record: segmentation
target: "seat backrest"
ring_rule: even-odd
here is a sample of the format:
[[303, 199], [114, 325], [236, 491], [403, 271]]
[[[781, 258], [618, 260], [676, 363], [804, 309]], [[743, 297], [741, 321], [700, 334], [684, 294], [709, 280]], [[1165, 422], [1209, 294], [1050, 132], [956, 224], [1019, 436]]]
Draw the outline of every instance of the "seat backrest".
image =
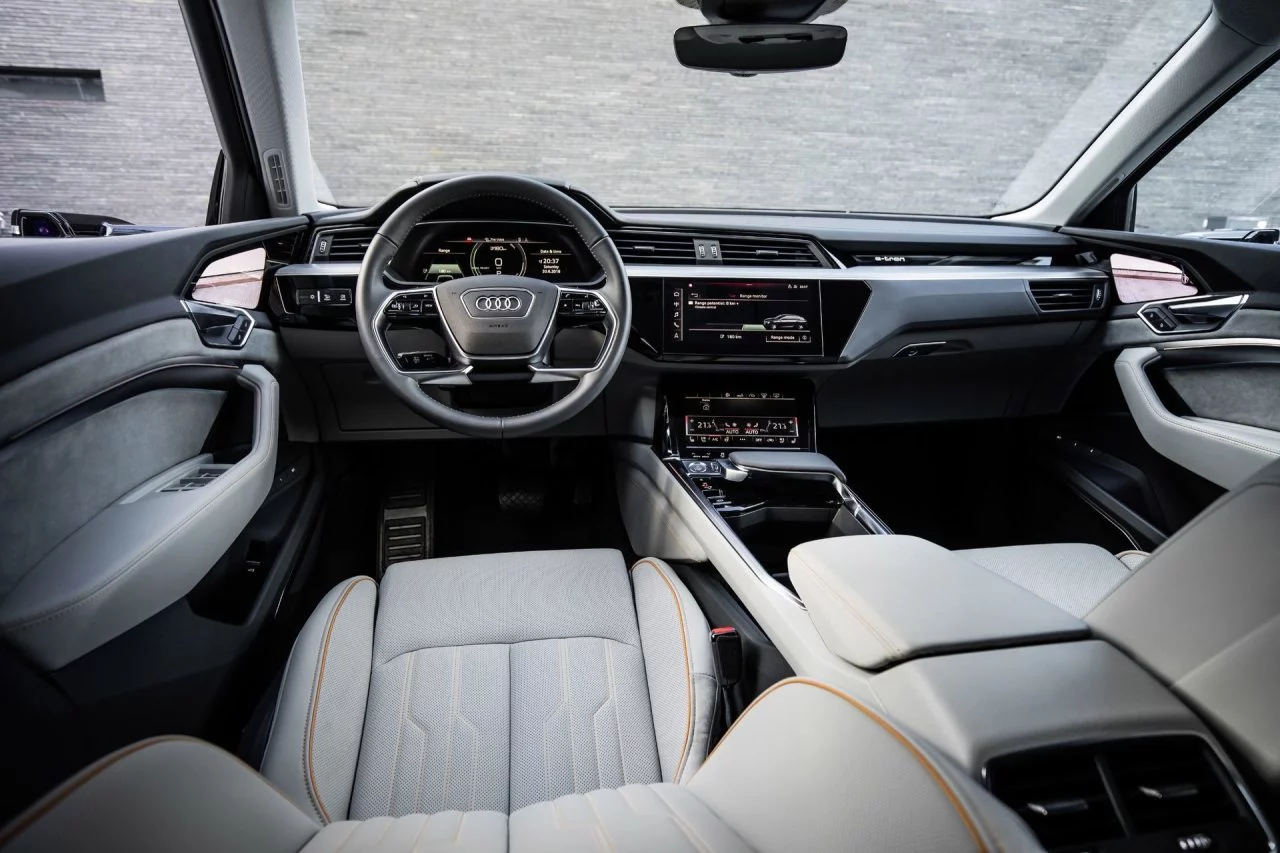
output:
[[1158, 675], [1204, 716], [1249, 759], [1254, 768], [1274, 786], [1280, 783], [1280, 685], [1276, 663], [1280, 658], [1280, 463], [1272, 464], [1213, 504], [1154, 552], [1134, 573], [1085, 617], [1095, 631], [1123, 649]]

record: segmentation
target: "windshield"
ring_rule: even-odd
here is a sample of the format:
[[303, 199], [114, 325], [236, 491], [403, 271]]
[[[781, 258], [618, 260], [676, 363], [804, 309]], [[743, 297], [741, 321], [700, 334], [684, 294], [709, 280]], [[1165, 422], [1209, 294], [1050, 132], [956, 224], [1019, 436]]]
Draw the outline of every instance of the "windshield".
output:
[[422, 4], [413, 0], [355, 3], [344, 0], [296, 0], [313, 154], [337, 204], [370, 205], [413, 176], [439, 172], [487, 170], [513, 171], [569, 180], [615, 206], [727, 207], [981, 214], [1024, 208], [1046, 192], [1102, 128], [1206, 16], [1206, 0], [1129, 0], [1075, 4], [1052, 0], [975, 0], [961, 4], [855, 0], [819, 21], [849, 28], [846, 58], [832, 69], [744, 78], [685, 69], [676, 62], [671, 39], [677, 27], [706, 23], [699, 13], [672, 0], [579, 0], [567, 4], [528, 0]]

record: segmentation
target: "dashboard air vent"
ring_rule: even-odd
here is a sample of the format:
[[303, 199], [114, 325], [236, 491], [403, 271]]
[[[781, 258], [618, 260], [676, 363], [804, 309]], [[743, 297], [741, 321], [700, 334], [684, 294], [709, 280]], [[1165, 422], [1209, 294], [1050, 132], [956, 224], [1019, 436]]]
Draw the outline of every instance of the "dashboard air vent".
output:
[[1101, 280], [1097, 281], [1065, 279], [1061, 280], [1043, 279], [1029, 282], [1030, 295], [1041, 312], [1081, 311], [1102, 307], [1105, 288]]
[[1024, 820], [1048, 850], [1069, 849], [1122, 837], [1124, 832], [1114, 805], [1108, 796], [1104, 780], [1093, 755], [1084, 749], [1025, 753], [998, 759], [987, 766], [987, 783], [992, 792]]
[[377, 230], [370, 227], [356, 227], [319, 232], [315, 240], [312, 258], [313, 262], [361, 262], [365, 255]]
[[824, 264], [811, 245], [803, 241], [748, 238], [726, 238], [719, 241], [723, 265], [741, 266], [823, 267]]
[[615, 232], [611, 235], [625, 264], [680, 265], [692, 264], [696, 262], [694, 237], [678, 234], [652, 233]]

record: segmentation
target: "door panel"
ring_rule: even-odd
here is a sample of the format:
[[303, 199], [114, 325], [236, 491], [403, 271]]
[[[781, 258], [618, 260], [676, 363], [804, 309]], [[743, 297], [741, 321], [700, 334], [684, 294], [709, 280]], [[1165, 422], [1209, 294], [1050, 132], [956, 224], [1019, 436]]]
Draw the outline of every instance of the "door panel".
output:
[[[1143, 436], [1154, 449], [1173, 461], [1226, 489], [1234, 488], [1280, 456], [1280, 432], [1247, 425], [1170, 411], [1153, 382], [1151, 372], [1161, 372], [1162, 351], [1154, 347], [1142, 347], [1123, 350], [1116, 362], [1116, 373], [1127, 404]], [[1234, 387], [1243, 393], [1240, 401], [1232, 401], [1233, 408], [1247, 407], [1256, 373], [1239, 375]]]
[[[14, 468], [48, 478], [19, 479], [5, 476], [0, 506], [17, 508], [14, 524], [31, 520], [36, 512], [55, 519], [56, 527], [36, 525], [40, 539], [16, 534], [17, 541], [26, 545], [26, 564], [6, 561], [7, 588], [0, 588], [0, 633], [44, 669], [58, 669], [148, 619], [190, 592], [234, 541], [262, 503], [274, 478], [279, 414], [279, 390], [274, 377], [259, 365], [248, 365], [236, 371], [237, 381], [252, 389], [254, 400], [253, 442], [247, 454], [233, 462], [214, 463], [215, 456], [200, 453], [224, 397], [224, 392], [200, 389], [153, 390], [124, 401], [32, 445], [28, 453], [15, 453]], [[58, 510], [80, 481], [93, 485], [71, 503], [74, 515]], [[26, 491], [36, 496], [20, 509]], [[33, 563], [30, 556], [43, 550], [43, 555]]]
[[230, 746], [246, 716], [243, 683], [269, 677], [279, 662], [272, 622], [287, 583], [307, 572], [308, 550], [320, 513], [321, 480], [308, 446], [284, 442], [314, 440], [314, 418], [268, 315], [255, 308], [242, 346], [207, 346], [183, 303], [208, 261], [258, 245], [269, 257], [265, 286], [276, 266], [286, 262], [305, 219], [297, 218], [120, 237], [54, 241], [0, 240], [0, 669], [0, 748], [13, 770], [0, 781], [0, 813], [19, 807], [77, 768], [138, 737], [175, 732], [210, 737]]

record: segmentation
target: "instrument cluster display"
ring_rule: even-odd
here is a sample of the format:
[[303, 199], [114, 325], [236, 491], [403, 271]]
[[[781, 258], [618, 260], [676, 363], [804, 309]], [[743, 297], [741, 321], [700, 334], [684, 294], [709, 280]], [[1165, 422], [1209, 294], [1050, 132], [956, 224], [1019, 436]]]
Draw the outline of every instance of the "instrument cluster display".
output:
[[412, 249], [412, 269], [401, 269], [410, 279], [433, 284], [469, 276], [502, 275], [525, 276], [558, 283], [586, 283], [597, 277], [597, 272], [589, 273], [573, 240], [571, 229], [548, 223], [453, 222], [421, 225], [416, 229], [405, 249]]

